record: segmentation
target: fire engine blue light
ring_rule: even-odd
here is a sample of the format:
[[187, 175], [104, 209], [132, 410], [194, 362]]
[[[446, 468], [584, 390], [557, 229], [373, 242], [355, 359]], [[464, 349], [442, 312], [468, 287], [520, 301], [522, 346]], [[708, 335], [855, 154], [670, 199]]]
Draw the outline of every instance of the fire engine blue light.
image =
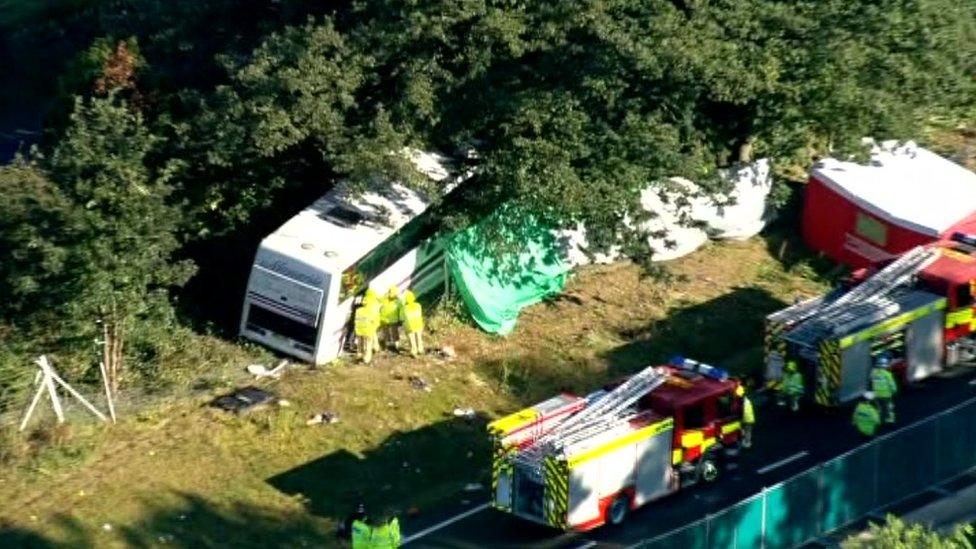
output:
[[674, 366], [682, 369], [699, 373], [707, 377], [721, 381], [728, 379], [729, 373], [725, 370], [708, 364], [685, 358], [678, 354], [670, 359], [669, 363]]

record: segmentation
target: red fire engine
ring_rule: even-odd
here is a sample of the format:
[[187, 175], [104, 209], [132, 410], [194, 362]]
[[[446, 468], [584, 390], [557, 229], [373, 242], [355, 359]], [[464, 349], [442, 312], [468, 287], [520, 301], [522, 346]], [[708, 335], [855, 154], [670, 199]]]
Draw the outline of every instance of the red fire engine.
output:
[[493, 507], [523, 518], [562, 529], [587, 530], [609, 523], [621, 523], [631, 509], [700, 481], [715, 481], [727, 460], [734, 458], [742, 432], [742, 398], [736, 393], [741, 384], [720, 369], [683, 358], [668, 366], [652, 367], [585, 397], [563, 394], [494, 422], [488, 426], [494, 440], [493, 479]]
[[913, 249], [883, 267], [855, 272], [847, 285], [826, 295], [797, 304], [768, 316], [766, 338], [767, 378], [774, 382], [781, 378], [784, 362], [795, 361], [806, 379], [808, 392], [819, 405], [837, 405], [860, 397], [868, 389], [870, 370], [880, 356], [887, 356], [901, 379], [915, 381], [976, 356], [974, 301], [976, 286], [976, 237], [955, 234], [951, 240]]

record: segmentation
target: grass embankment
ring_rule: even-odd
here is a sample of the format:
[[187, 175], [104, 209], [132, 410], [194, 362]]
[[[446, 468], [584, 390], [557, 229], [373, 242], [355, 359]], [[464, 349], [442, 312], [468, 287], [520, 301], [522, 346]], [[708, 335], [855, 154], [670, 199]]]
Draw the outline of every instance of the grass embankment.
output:
[[[669, 265], [673, 280], [667, 283], [642, 278], [636, 267], [623, 263], [584, 269], [570, 281], [563, 296], [526, 310], [515, 333], [507, 338], [492, 338], [447, 314], [431, 319], [431, 341], [455, 346], [459, 356], [453, 361], [382, 356], [371, 368], [343, 363], [323, 369], [290, 371], [280, 382], [263, 383], [292, 403], [237, 418], [203, 407], [203, 398], [126, 417], [115, 427], [71, 427], [72, 433], [63, 432], [29, 465], [10, 465], [0, 481], [5, 531], [0, 541], [108, 546], [153, 545], [168, 541], [183, 546], [297, 546], [321, 544], [335, 523], [360, 498], [373, 507], [391, 506], [400, 513], [414, 506], [422, 513], [470, 483], [487, 481], [488, 449], [483, 430], [485, 418], [508, 413], [563, 389], [590, 391], [607, 380], [676, 353], [720, 363], [744, 374], [759, 367], [763, 316], [799, 295], [810, 295], [822, 289], [810, 265], [775, 259], [783, 249], [781, 241], [757, 239], [748, 242], [713, 245]], [[327, 410], [340, 414], [340, 423], [307, 427], [304, 422], [310, 414]], [[455, 419], [450, 412], [457, 406], [474, 408], [481, 416], [475, 420]], [[418, 376], [430, 384], [431, 392], [412, 388], [409, 376]]]

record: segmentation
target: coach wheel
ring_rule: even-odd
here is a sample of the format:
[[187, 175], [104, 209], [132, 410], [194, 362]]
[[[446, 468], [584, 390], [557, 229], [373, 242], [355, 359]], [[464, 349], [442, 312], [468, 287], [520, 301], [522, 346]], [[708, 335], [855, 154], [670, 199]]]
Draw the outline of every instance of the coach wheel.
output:
[[626, 518], [629, 511], [629, 499], [625, 494], [621, 494], [613, 501], [607, 511], [607, 521], [613, 525], [620, 525]]

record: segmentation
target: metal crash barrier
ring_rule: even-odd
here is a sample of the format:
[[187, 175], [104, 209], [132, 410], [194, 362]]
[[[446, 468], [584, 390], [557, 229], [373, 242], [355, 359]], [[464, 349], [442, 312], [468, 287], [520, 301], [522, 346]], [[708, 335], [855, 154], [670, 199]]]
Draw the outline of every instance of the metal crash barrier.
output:
[[736, 504], [688, 525], [633, 546], [648, 549], [721, 547], [726, 548], [788, 548], [798, 546], [957, 477], [976, 468], [976, 399], [972, 399], [929, 418], [878, 438], [864, 445], [762, 491]]

